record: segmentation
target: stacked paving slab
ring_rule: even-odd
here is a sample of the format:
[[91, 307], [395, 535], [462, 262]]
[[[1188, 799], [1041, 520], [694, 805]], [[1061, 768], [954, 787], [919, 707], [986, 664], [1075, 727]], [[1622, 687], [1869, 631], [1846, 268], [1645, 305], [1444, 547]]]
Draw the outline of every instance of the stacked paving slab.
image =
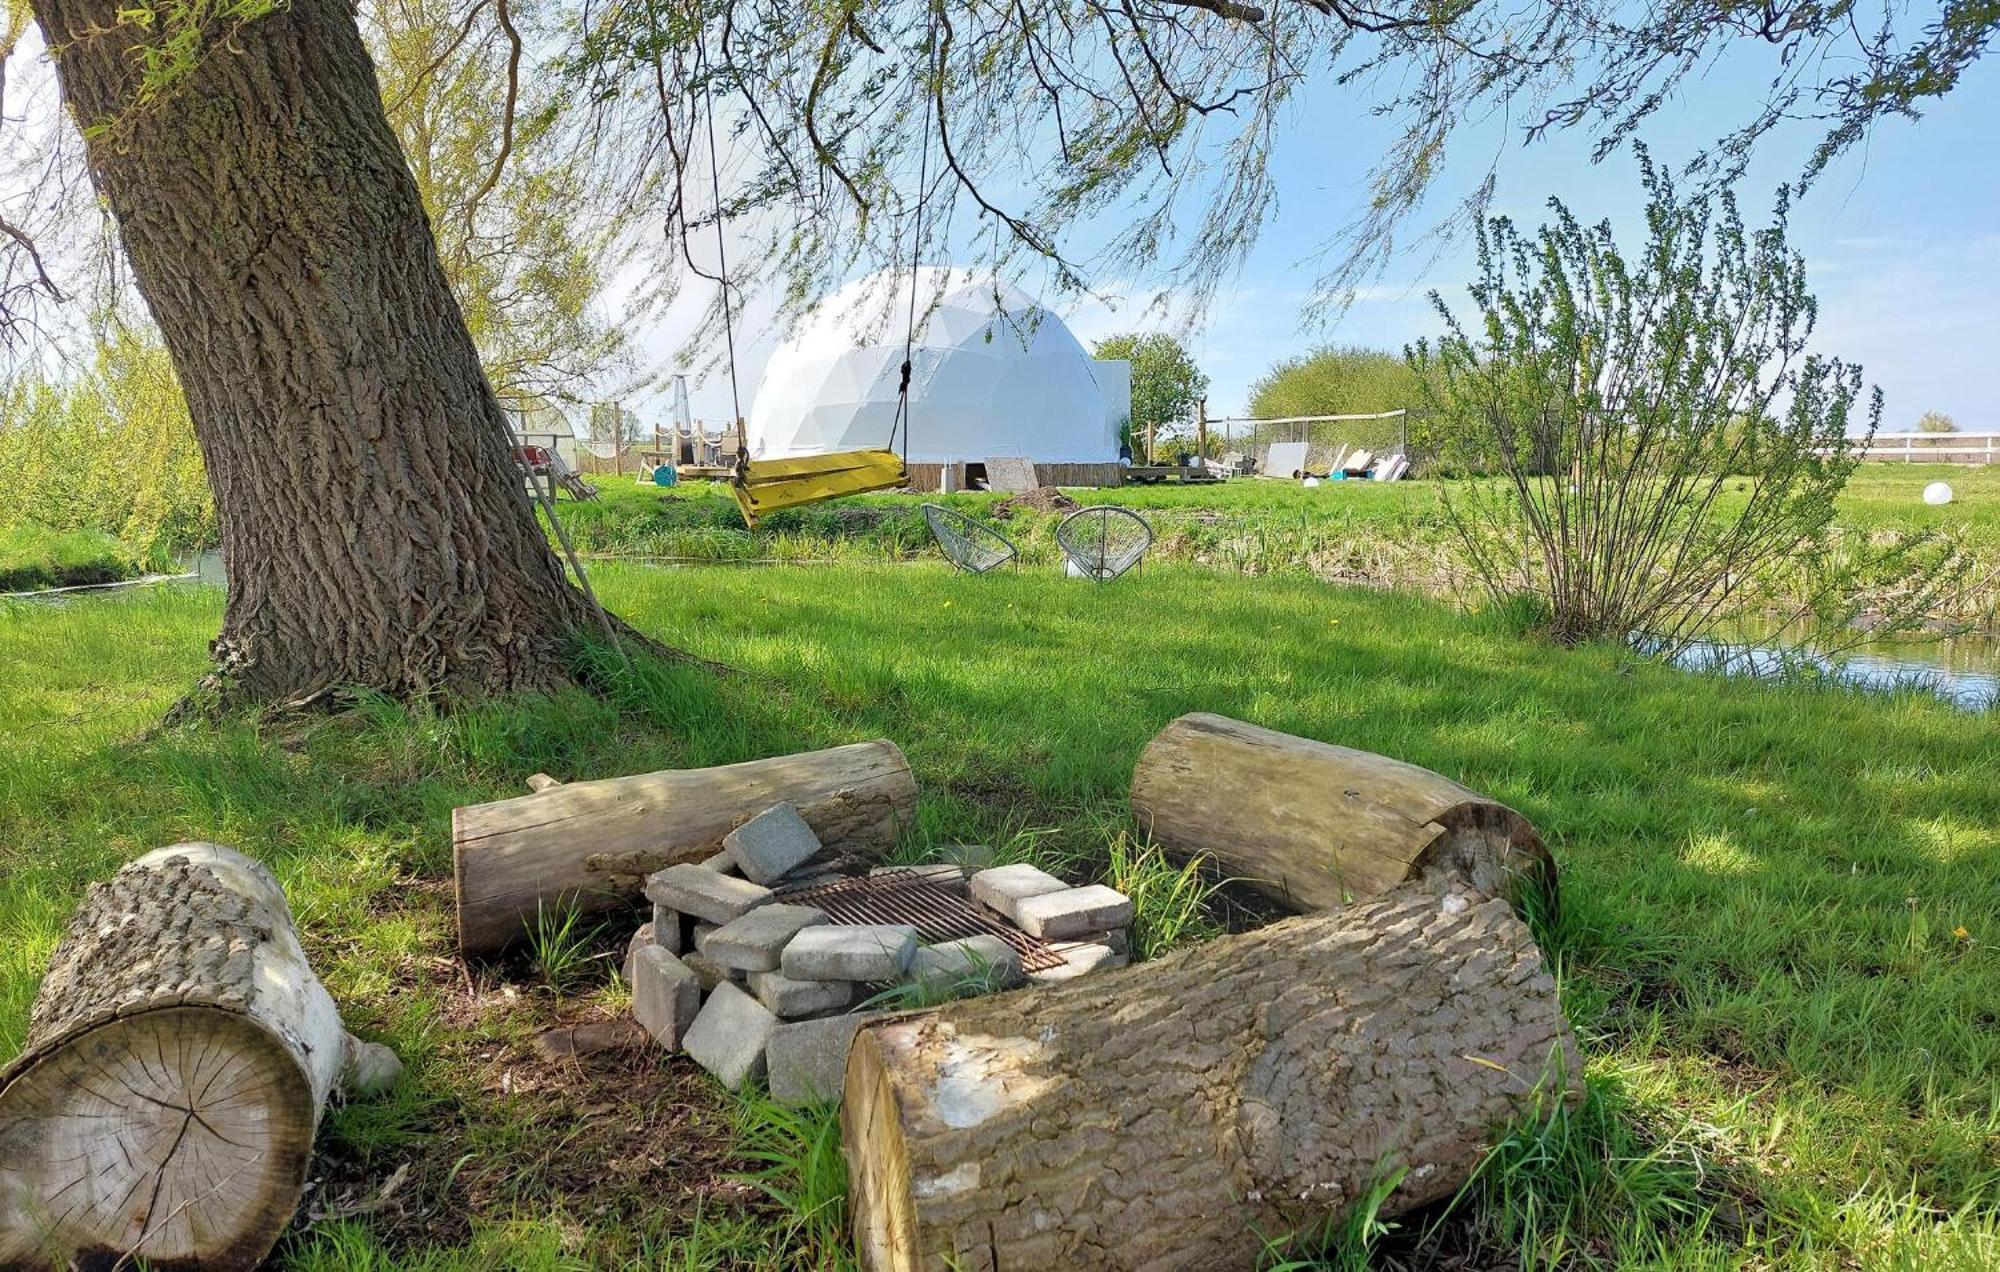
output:
[[[686, 1052], [732, 1089], [767, 1078], [773, 1097], [792, 1105], [839, 1097], [850, 1043], [861, 1025], [892, 1009], [1034, 983], [1052, 983], [1127, 964], [1133, 903], [1111, 887], [1073, 886], [1029, 865], [1012, 865], [980, 870], [958, 864], [887, 868], [913, 872], [969, 898], [1002, 920], [1046, 942], [1061, 965], [1024, 973], [1020, 953], [999, 936], [985, 935], [927, 944], [911, 925], [843, 923], [811, 905], [786, 902], [781, 894], [849, 876], [828, 855], [795, 806], [776, 804], [724, 837], [722, 852], [704, 862], [675, 865], [652, 875], [646, 885], [654, 916], [635, 933], [625, 964], [636, 1018], [663, 1047]], [[961, 848], [954, 854], [968, 862], [980, 854]]]

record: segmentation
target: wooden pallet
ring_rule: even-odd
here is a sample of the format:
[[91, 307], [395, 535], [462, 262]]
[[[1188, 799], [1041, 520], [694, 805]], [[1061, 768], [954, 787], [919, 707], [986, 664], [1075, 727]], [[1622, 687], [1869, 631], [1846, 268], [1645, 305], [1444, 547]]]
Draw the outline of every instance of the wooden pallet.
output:
[[1127, 469], [1124, 474], [1125, 481], [1130, 483], [1149, 484], [1171, 481], [1183, 484], [1205, 484], [1222, 480], [1218, 476], [1204, 468], [1175, 465], [1140, 465]]

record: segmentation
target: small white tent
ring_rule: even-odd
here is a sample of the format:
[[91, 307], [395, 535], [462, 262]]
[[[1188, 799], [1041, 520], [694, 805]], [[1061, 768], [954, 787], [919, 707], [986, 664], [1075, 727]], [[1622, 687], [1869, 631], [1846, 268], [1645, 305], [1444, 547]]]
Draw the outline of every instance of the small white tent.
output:
[[[1119, 424], [1129, 415], [1129, 368], [1097, 366], [1059, 318], [1014, 287], [956, 270], [924, 266], [915, 277], [918, 326], [912, 351], [911, 414], [906, 451], [917, 485], [936, 485], [936, 467], [982, 462], [988, 456], [1023, 457], [1045, 465], [1116, 467]], [[752, 458], [783, 458], [889, 445], [896, 413], [911, 283], [909, 272], [884, 271], [850, 284], [822, 302], [769, 361], [746, 423]]]

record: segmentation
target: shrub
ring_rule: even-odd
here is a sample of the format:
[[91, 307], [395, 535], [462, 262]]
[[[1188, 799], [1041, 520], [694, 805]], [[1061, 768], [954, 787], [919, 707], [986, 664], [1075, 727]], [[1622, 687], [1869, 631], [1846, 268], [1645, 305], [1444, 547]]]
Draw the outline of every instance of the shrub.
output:
[[1587, 228], [1553, 198], [1554, 222], [1525, 237], [1503, 216], [1478, 229], [1477, 324], [1468, 331], [1434, 292], [1445, 335], [1411, 354], [1464, 467], [1496, 473], [1500, 480], [1447, 486], [1442, 501], [1469, 566], [1495, 597], [1527, 591], [1547, 602], [1552, 635], [1565, 642], [1607, 637], [1676, 652], [1746, 601], [1749, 586], [1777, 565], [1824, 554], [1835, 501], [1881, 415], [1879, 389], [1863, 401], [1859, 367], [1805, 351], [1817, 315], [1801, 257], [1786, 245], [1787, 192], [1781, 190], [1772, 227], [1746, 233], [1731, 193], [1683, 198], [1641, 152], [1649, 237], [1641, 255], [1628, 260], [1605, 223]]
[[0, 487], [0, 525], [38, 525], [57, 530], [93, 530], [117, 538], [137, 560], [164, 566], [172, 555], [215, 542], [215, 513], [187, 409], [163, 347], [126, 334], [102, 343], [88, 372], [63, 382], [32, 378], [16, 381], [0, 398], [0, 469], [8, 478]]
[[1320, 415], [1376, 413], [1417, 406], [1420, 396], [1416, 372], [1404, 357], [1385, 350], [1328, 345], [1301, 356], [1280, 360], [1251, 386], [1250, 414], [1265, 419]]

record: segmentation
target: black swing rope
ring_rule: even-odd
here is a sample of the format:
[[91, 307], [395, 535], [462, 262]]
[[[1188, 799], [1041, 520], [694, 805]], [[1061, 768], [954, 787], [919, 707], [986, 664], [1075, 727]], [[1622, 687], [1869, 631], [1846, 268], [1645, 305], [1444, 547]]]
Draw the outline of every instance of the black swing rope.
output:
[[733, 307], [730, 294], [723, 223], [723, 205], [719, 182], [719, 167], [715, 137], [712, 87], [709, 80], [706, 47], [704, 41], [700, 46], [699, 68], [702, 79], [714, 214], [718, 253], [718, 281], [725, 321], [725, 337], [733, 411], [738, 439], [738, 470], [747, 462], [747, 443], [738, 387], [738, 372], [733, 337]]
[[912, 271], [906, 326], [905, 354], [901, 364], [898, 407], [890, 431], [888, 448], [894, 450], [899, 427], [902, 435], [901, 457], [907, 470], [910, 415], [909, 396], [913, 367], [913, 346], [920, 264], [923, 241], [923, 216], [928, 194], [928, 167], [929, 133], [934, 92], [938, 90], [928, 81], [936, 72], [935, 10], [931, 10], [927, 26], [926, 62], [923, 83], [925, 104], [920, 149], [920, 165], [911, 253]]
[[[922, 245], [924, 207], [928, 192], [929, 130], [932, 116], [933, 88], [928, 81], [935, 67], [935, 14], [933, 10], [927, 28], [926, 66], [923, 81], [925, 102], [918, 186], [911, 254], [912, 275], [906, 325], [904, 358], [901, 362], [898, 406], [890, 428], [887, 449], [895, 450], [899, 429], [902, 437], [901, 456], [907, 467], [910, 416], [909, 393], [913, 368], [914, 329]], [[720, 291], [725, 323], [724, 331], [732, 400], [739, 442], [738, 469], [748, 462], [738, 384], [738, 369], [733, 337], [733, 308], [728, 277], [712, 94], [705, 43], [700, 46], [699, 68], [701, 76], [718, 255], [717, 281]]]

